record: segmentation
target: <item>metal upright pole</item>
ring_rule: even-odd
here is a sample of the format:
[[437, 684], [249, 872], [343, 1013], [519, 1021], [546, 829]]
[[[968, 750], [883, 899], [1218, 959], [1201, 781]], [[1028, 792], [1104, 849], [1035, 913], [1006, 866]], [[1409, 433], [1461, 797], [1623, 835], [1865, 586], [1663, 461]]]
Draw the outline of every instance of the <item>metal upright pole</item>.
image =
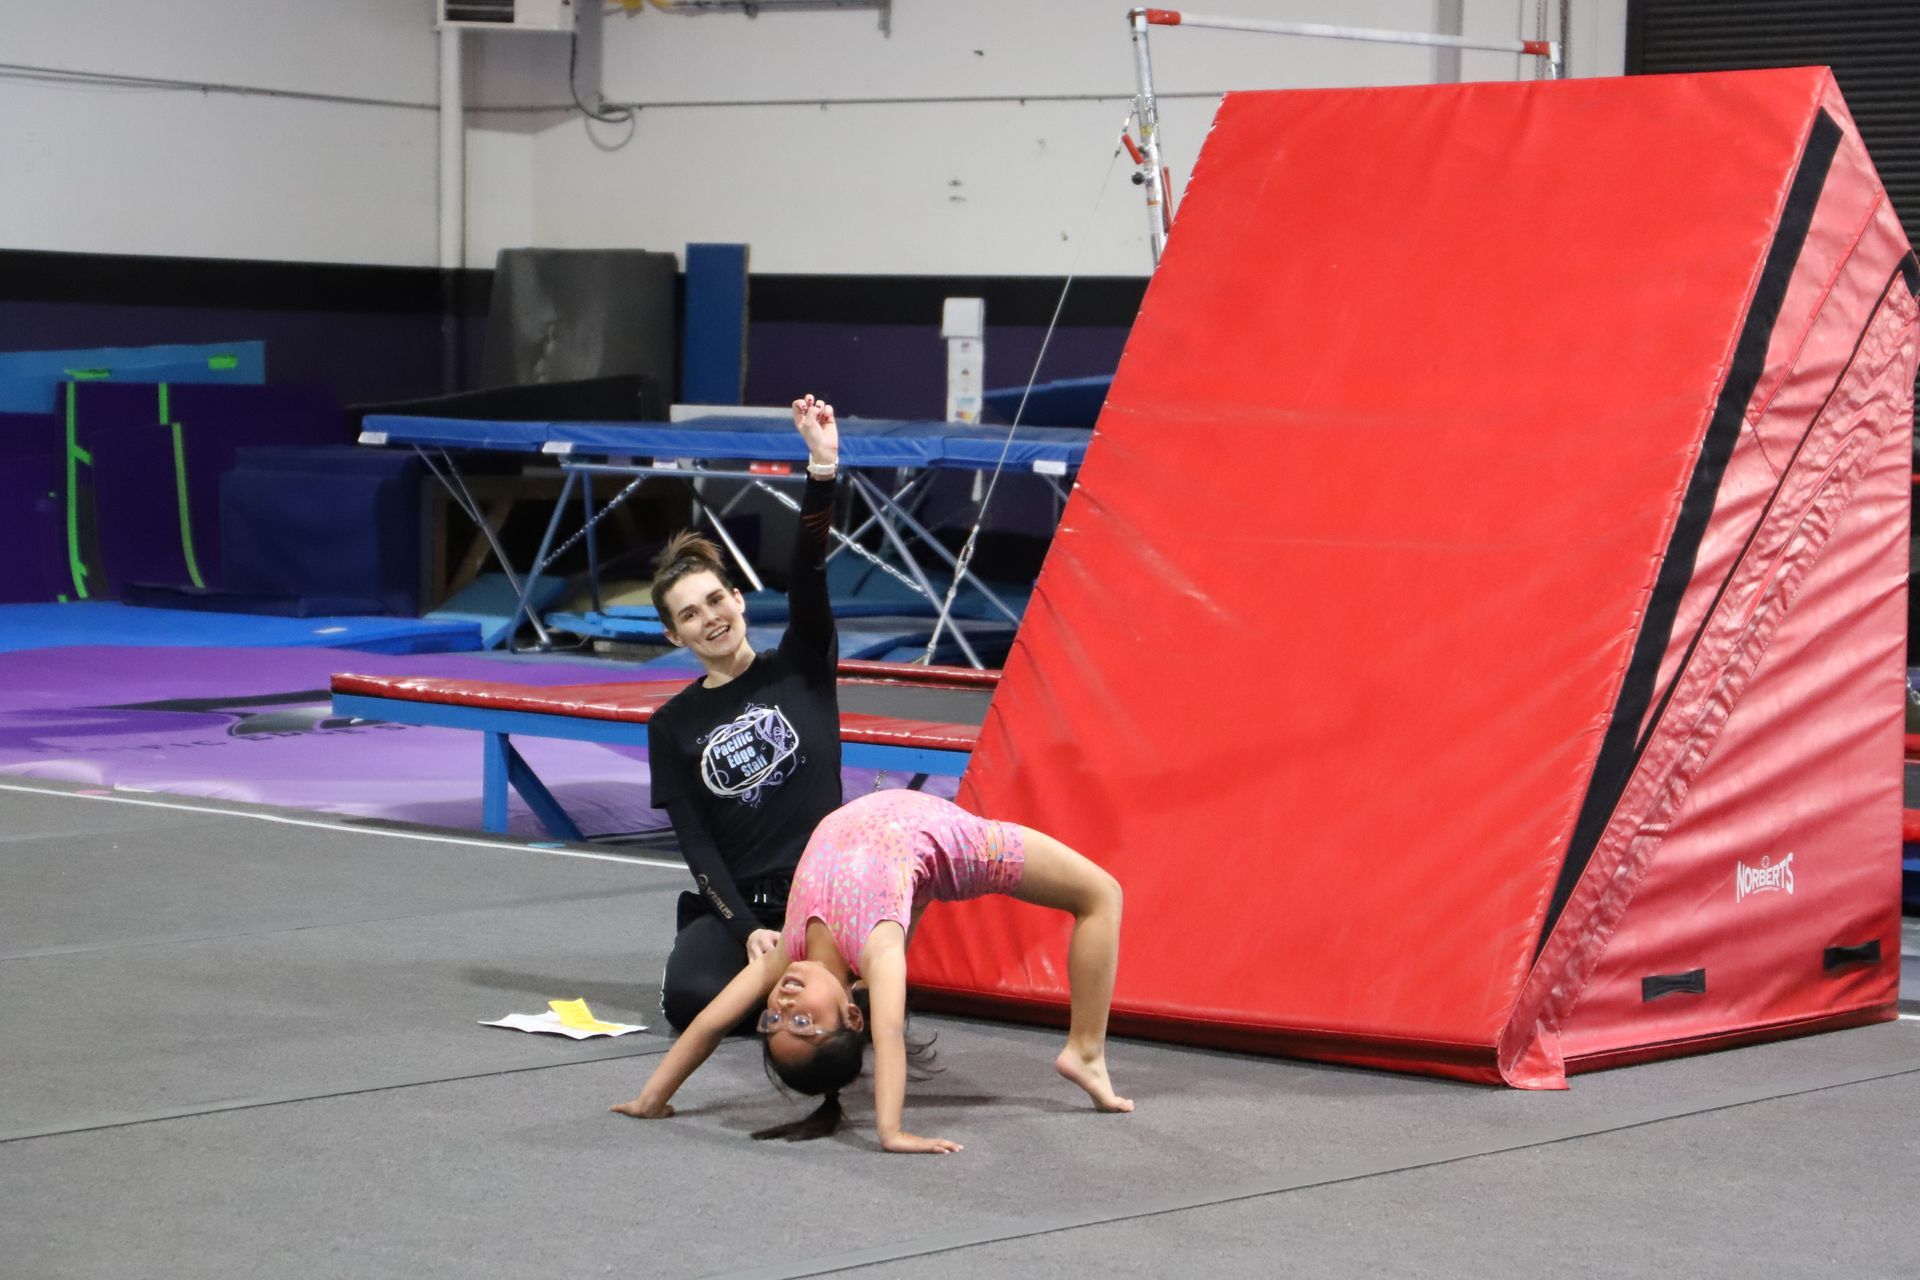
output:
[[1136, 171], [1135, 181], [1143, 186], [1147, 206], [1153, 262], [1158, 265], [1166, 243], [1169, 221], [1165, 198], [1167, 184], [1161, 164], [1156, 100], [1153, 87], [1148, 38], [1148, 9], [1137, 8], [1128, 12], [1135, 58], [1138, 90], [1134, 103], [1140, 136], [1141, 167]]

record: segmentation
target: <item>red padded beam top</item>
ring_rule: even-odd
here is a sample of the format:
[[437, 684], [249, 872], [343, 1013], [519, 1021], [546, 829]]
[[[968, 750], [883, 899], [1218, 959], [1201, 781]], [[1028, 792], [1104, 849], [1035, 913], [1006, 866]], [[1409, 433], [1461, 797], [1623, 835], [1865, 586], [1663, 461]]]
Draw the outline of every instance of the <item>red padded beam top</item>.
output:
[[1001, 678], [1001, 670], [850, 659], [842, 659], [837, 666], [841, 679], [853, 678], [879, 682], [892, 682], [945, 687], [996, 687]]
[[645, 723], [659, 707], [686, 685], [686, 681], [656, 682], [626, 682], [592, 685], [540, 686], [450, 678], [375, 676], [341, 673], [332, 678], [332, 692], [420, 702]]
[[[444, 678], [375, 676], [341, 673], [331, 678], [332, 693], [419, 702], [645, 724], [659, 707], [686, 686], [687, 680], [612, 683], [592, 685], [543, 686]], [[856, 712], [842, 712], [842, 741], [967, 752], [973, 750], [979, 734], [977, 726]], [[884, 683], [867, 679], [847, 683]]]

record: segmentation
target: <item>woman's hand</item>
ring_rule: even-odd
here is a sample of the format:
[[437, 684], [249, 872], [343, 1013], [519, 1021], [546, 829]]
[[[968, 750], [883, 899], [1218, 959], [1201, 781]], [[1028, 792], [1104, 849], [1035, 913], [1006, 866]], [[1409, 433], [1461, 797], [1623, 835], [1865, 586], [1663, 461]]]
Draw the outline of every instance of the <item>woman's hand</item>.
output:
[[903, 1132], [898, 1132], [882, 1139], [882, 1146], [887, 1152], [902, 1153], [925, 1153], [948, 1154], [963, 1150], [961, 1144], [941, 1138], [926, 1138]]
[[751, 932], [746, 943], [747, 954], [750, 961], [779, 949], [782, 943], [781, 935], [774, 930], [761, 928]]
[[670, 1117], [674, 1114], [674, 1109], [669, 1103], [652, 1101], [644, 1091], [640, 1096], [628, 1102], [614, 1105], [609, 1109], [612, 1112], [640, 1119], [662, 1119]]
[[833, 407], [810, 394], [792, 403], [795, 426], [807, 446], [811, 463], [822, 468], [837, 465], [839, 449], [839, 435]]

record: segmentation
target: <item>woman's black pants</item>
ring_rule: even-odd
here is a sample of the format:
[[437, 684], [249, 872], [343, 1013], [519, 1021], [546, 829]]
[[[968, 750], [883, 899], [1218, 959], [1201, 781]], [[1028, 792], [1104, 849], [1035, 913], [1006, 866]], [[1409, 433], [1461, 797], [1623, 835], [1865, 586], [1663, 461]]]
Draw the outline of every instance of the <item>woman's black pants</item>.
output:
[[[677, 1031], [683, 1031], [693, 1020], [747, 964], [746, 951], [723, 920], [707, 910], [698, 895], [685, 894], [680, 915], [681, 924], [668, 957], [662, 981], [661, 1009], [668, 1023]], [[733, 1032], [751, 1031], [761, 1011], [756, 1007]], [[762, 926], [777, 929], [782, 925], [778, 917], [769, 922], [763, 917]], [[691, 899], [695, 912], [685, 911], [685, 900]]]

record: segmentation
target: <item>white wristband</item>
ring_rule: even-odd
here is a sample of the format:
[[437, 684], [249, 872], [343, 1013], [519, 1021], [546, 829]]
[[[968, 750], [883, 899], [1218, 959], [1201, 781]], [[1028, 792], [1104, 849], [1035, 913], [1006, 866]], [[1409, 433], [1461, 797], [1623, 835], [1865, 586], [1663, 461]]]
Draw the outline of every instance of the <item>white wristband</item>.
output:
[[809, 460], [806, 470], [809, 476], [814, 479], [823, 481], [834, 479], [837, 473], [837, 462], [821, 464]]

